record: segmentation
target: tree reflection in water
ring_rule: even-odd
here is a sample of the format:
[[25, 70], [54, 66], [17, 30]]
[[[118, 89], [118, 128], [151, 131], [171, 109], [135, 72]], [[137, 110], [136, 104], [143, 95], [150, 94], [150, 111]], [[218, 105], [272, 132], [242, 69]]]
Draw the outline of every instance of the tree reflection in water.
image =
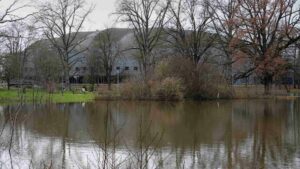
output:
[[199, 102], [170, 103], [166, 102], [101, 102], [82, 104], [24, 105], [16, 115], [17, 106], [3, 106], [0, 114], [1, 139], [0, 144], [0, 164], [2, 168], [98, 168], [104, 169], [129, 168], [147, 169], [156, 168], [196, 169], [201, 168], [259, 168], [263, 169], [276, 168], [300, 168], [298, 156], [300, 140], [300, 129], [299, 100], [268, 100], [245, 100], [243, 101]]

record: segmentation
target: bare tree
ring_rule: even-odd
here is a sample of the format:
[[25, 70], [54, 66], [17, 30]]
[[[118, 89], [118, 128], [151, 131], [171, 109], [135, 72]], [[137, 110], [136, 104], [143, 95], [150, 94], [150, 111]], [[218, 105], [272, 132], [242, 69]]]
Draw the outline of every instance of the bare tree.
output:
[[283, 55], [285, 51], [300, 39], [299, 29], [300, 19], [300, 9], [297, 4], [297, 1], [293, 0], [263, 0], [259, 1], [249, 0], [238, 0], [238, 10], [235, 19], [237, 21], [230, 23], [239, 29], [234, 38], [240, 40], [236, 43], [245, 44], [238, 49], [243, 53], [235, 56], [239, 58], [241, 57], [246, 58], [249, 65], [242, 71], [235, 75], [235, 79], [247, 77], [255, 73], [265, 87], [265, 93], [268, 94], [270, 86], [274, 78], [279, 75], [287, 69], [287, 63]]
[[89, 73], [89, 77], [88, 80], [91, 85], [91, 89], [94, 90], [94, 86], [96, 82], [98, 84], [100, 79], [99, 76], [103, 72], [103, 68], [99, 59], [99, 55], [96, 55], [96, 48], [92, 47], [94, 48], [89, 49], [88, 54], [87, 61], [87, 65]]
[[110, 91], [111, 89], [111, 83], [113, 67], [114, 66], [117, 59], [120, 55], [120, 45], [119, 45], [115, 36], [113, 36], [113, 29], [107, 29], [99, 33], [95, 40], [95, 50], [94, 54], [101, 65], [102, 68], [105, 72], [106, 78], [109, 88]]
[[0, 0], [0, 24], [8, 23], [13, 22], [19, 21], [24, 19], [27, 18], [33, 14], [25, 14], [25, 16], [17, 15], [16, 16], [16, 12], [20, 11], [21, 9], [29, 7], [28, 6], [28, 4], [21, 4], [20, 0]]
[[236, 13], [237, 15], [239, 5], [238, 0], [213, 0], [209, 5], [209, 10], [213, 17], [212, 21], [214, 28], [214, 30], [218, 37], [216, 42], [218, 43], [218, 47], [222, 52], [223, 57], [225, 57], [225, 61], [221, 63], [224, 67], [224, 73], [227, 80], [229, 84], [232, 84], [233, 80], [232, 64], [236, 61], [234, 57], [233, 56], [237, 49], [240, 44], [234, 43], [235, 41], [236, 43], [235, 38], [238, 37], [237, 25], [232, 23], [237, 22], [236, 17]]
[[42, 41], [37, 41], [37, 42], [30, 46], [30, 52], [32, 55], [32, 62], [34, 66], [34, 70], [36, 80], [43, 82], [46, 86], [47, 84], [47, 89], [53, 88], [52, 87], [55, 82], [59, 82], [62, 70], [61, 62], [59, 61], [59, 57], [55, 49], [51, 48], [50, 44], [45, 41], [46, 40], [40, 40]]
[[37, 19], [41, 24], [44, 29], [44, 33], [47, 38], [51, 43], [57, 51], [60, 57], [60, 60], [63, 66], [64, 75], [64, 79], [70, 89], [70, 71], [74, 64], [76, 64], [81, 58], [76, 57], [88, 49], [82, 48], [81, 44], [85, 39], [84, 37], [80, 37], [80, 31], [82, 30], [84, 22], [86, 21], [87, 17], [92, 11], [92, 7], [86, 9], [84, 5], [87, 2], [84, 0], [56, 0], [54, 1], [43, 2], [39, 5], [40, 13]]
[[2, 75], [7, 84], [8, 90], [10, 89], [10, 84], [12, 79], [16, 79], [20, 77], [21, 69], [21, 58], [22, 54], [21, 39], [21, 33], [16, 24], [12, 24], [9, 28], [11, 28], [5, 31], [6, 36], [5, 36], [3, 44], [4, 44], [4, 49], [5, 47], [4, 53], [1, 58], [2, 63], [1, 64], [3, 68]]
[[149, 78], [150, 73], [153, 68], [155, 61], [155, 57], [153, 53], [154, 50], [157, 46], [162, 33], [164, 25], [165, 25], [165, 21], [167, 10], [170, 4], [170, 0], [164, 1], [166, 0], [122, 0], [119, 4], [116, 14], [119, 15], [119, 19], [124, 22], [129, 24], [133, 29], [135, 41], [137, 46], [138, 54], [138, 60], [141, 66], [141, 72], [143, 76], [145, 83]]
[[17, 78], [19, 77], [20, 69], [20, 57], [17, 57], [20, 55], [12, 54], [4, 54], [0, 57], [2, 58], [1, 63], [3, 69], [2, 72], [2, 76], [4, 81], [6, 81], [8, 91], [9, 89], [10, 91], [11, 82], [12, 80]]
[[36, 37], [35, 28], [32, 26], [23, 22], [18, 21], [6, 26], [6, 30], [4, 31], [5, 37], [3, 37], [4, 41], [3, 43], [5, 48], [4, 53], [1, 59], [1, 65], [2, 63], [4, 77], [7, 82], [8, 88], [9, 90], [10, 85], [10, 81], [13, 79], [18, 79], [18, 84], [22, 85], [24, 77], [24, 66], [28, 56], [29, 55], [28, 50], [30, 45], [35, 41]]
[[192, 60], [196, 66], [201, 63], [207, 61], [208, 57], [207, 53], [212, 46], [215, 40], [215, 35], [211, 33], [210, 28], [212, 21], [212, 14], [208, 10], [208, 6], [206, 1], [198, 0], [175, 0], [169, 9], [170, 19], [168, 26], [167, 33], [170, 36], [167, 39], [175, 50], [175, 52]]
[[[0, 0], [0, 24], [1, 28], [0, 33], [0, 40], [2, 45], [1, 48], [1, 59], [0, 63], [3, 68], [2, 71], [2, 75], [5, 79], [7, 83], [9, 90], [11, 79], [16, 77], [20, 75], [20, 55], [24, 54], [22, 51], [26, 45], [25, 41], [29, 40], [24, 36], [24, 23], [21, 23], [21, 21], [33, 15], [35, 13], [28, 13], [24, 15], [16, 14], [21, 10], [30, 6], [26, 3], [21, 3], [21, 0]], [[22, 26], [23, 31], [20, 30]]]
[[0, 40], [2, 45], [1, 58], [1, 64], [3, 68], [2, 72], [3, 76], [7, 82], [9, 89], [9, 85], [11, 78], [16, 76], [21, 72], [17, 69], [15, 69], [19, 67], [17, 56], [18, 55], [19, 55], [22, 49], [21, 40], [25, 38], [21, 38], [20, 31], [16, 29], [18, 24], [14, 24], [14, 23], [25, 19], [32, 15], [34, 13], [31, 13], [23, 15], [17, 15], [16, 13], [22, 9], [27, 8], [28, 8], [28, 4], [22, 4], [20, 0], [0, 0], [0, 24], [1, 28], [0, 33]]

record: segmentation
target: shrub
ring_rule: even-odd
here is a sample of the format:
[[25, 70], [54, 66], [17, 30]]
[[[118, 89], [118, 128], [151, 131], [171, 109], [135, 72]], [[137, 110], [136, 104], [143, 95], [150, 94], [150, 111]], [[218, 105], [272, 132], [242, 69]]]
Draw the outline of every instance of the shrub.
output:
[[225, 78], [216, 65], [205, 63], [200, 64], [196, 65], [189, 59], [182, 57], [175, 57], [171, 58], [168, 58], [160, 61], [154, 71], [154, 75], [146, 82], [140, 79], [132, 79], [124, 84], [121, 90], [121, 97], [129, 99], [149, 99], [172, 100], [178, 100], [184, 98], [182, 97], [197, 99], [204, 99], [227, 98], [232, 97], [232, 89], [226, 82]]
[[182, 57], [175, 57], [165, 60], [161, 61], [156, 68], [155, 73], [155, 78], [162, 81], [163, 79], [172, 78], [181, 79], [182, 88], [184, 89], [183, 92], [184, 97], [192, 98], [197, 99], [211, 99], [219, 97], [220, 98], [231, 97], [231, 91], [227, 84], [225, 79], [222, 74], [218, 69], [216, 65], [201, 63], [203, 64], [196, 65], [189, 59]]
[[[95, 90], [95, 84], [90, 84], [89, 87], [89, 89], [87, 89], [91, 92], [94, 92]], [[84, 86], [82, 87], [86, 89], [86, 87]]]
[[180, 79], [172, 77], [166, 77], [161, 83], [156, 90], [155, 94], [157, 98], [164, 100], [178, 100], [182, 99], [183, 95], [182, 91], [183, 89], [182, 84]]
[[221, 72], [217, 69], [215, 65], [207, 64], [202, 64], [200, 68], [197, 69], [198, 76], [199, 80], [198, 89], [196, 93], [198, 95], [194, 95], [194, 97], [198, 97], [206, 99], [225, 98], [233, 97], [232, 96], [231, 91], [231, 87], [228, 85], [226, 80]]
[[123, 98], [132, 99], [148, 99], [152, 97], [151, 90], [151, 88], [146, 84], [140, 81], [134, 80], [126, 82], [122, 85], [122, 87], [120, 93]]

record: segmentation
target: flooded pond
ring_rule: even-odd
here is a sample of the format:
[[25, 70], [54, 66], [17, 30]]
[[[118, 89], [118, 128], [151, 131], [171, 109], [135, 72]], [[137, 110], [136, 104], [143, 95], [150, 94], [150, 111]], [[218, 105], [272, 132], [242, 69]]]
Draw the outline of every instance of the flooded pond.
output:
[[226, 169], [247, 168], [251, 169], [294, 168], [300, 168], [300, 100], [244, 100], [240, 101], [184, 102], [180, 103], [156, 102], [100, 102], [81, 104], [27, 105], [21, 107], [15, 106], [1, 106], [0, 111], [0, 168], [19, 168], [23, 169], [34, 168], [41, 168], [92, 169], [96, 168], [107, 169], [115, 168], [128, 169], [198, 169], [207, 168]]

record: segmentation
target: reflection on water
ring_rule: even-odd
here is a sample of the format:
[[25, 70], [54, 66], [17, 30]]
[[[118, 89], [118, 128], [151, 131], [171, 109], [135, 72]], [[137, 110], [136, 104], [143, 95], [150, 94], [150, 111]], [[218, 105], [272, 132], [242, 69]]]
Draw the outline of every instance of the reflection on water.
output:
[[300, 168], [300, 101], [296, 100], [290, 101], [281, 100], [275, 101], [253, 100], [243, 101], [199, 102], [168, 103], [164, 102], [101, 102], [82, 104], [34, 105], [27, 105], [20, 108], [16, 106], [5, 106], [0, 109], [0, 168], [99, 168], [103, 169], [120, 168], [137, 168], [141, 169], [164, 168], [192, 169], [205, 168], [222, 168], [226, 169], [241, 168], [261, 169], [278, 168]]

